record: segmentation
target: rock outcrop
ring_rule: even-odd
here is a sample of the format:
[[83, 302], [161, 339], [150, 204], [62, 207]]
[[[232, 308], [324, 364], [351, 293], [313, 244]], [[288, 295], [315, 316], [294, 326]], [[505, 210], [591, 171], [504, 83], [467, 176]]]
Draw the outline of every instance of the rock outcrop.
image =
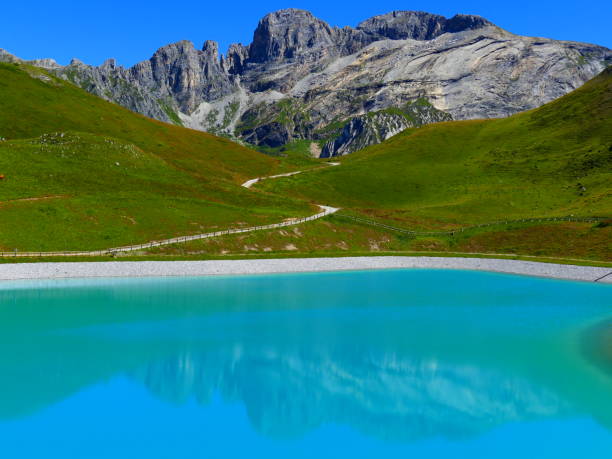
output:
[[109, 59], [98, 67], [89, 66], [74, 58], [69, 66], [56, 70], [60, 75], [91, 92], [147, 116], [169, 122], [181, 122], [177, 112], [191, 113], [205, 100], [215, 100], [236, 90], [234, 79], [224, 68], [218, 52], [217, 43], [210, 41], [205, 42], [202, 50], [196, 50], [193, 44], [187, 40], [161, 47], [149, 60], [139, 63], [128, 69], [118, 66], [114, 59]]
[[344, 126], [340, 134], [334, 139], [326, 142], [319, 156], [325, 158], [345, 155], [362, 149], [368, 146], [380, 143], [410, 127], [416, 127], [430, 123], [452, 120], [450, 115], [436, 109], [425, 100], [421, 99], [400, 109], [389, 109], [376, 112], [372, 112], [350, 119]]
[[7, 63], [14, 63], [23, 62], [23, 61], [7, 51], [1, 48], [0, 49], [0, 62]]
[[334, 30], [326, 23], [316, 18], [306, 11], [294, 9], [288, 9], [269, 14], [260, 21], [254, 33], [253, 40], [249, 48], [248, 63], [269, 63], [302, 58], [319, 59], [331, 52], [333, 53], [336, 43]]
[[373, 17], [359, 24], [356, 28], [380, 39], [403, 40], [407, 39], [420, 40], [431, 40], [445, 33], [453, 33], [477, 29], [494, 25], [480, 16], [464, 15], [457, 15], [450, 19], [437, 15], [424, 12], [410, 11], [395, 11], [390, 13]]
[[[237, 138], [255, 144], [273, 146], [305, 138], [321, 140], [321, 134], [328, 126], [350, 121], [355, 129], [366, 113], [399, 108], [420, 99], [426, 99], [439, 111], [446, 112], [455, 119], [502, 117], [539, 106], [572, 91], [597, 74], [612, 62], [612, 50], [595, 45], [513, 35], [479, 16], [459, 15], [450, 18], [423, 12], [397, 11], [367, 19], [355, 27], [333, 27], [304, 10], [288, 9], [269, 14], [259, 21], [251, 45], [233, 44], [225, 56], [219, 56], [217, 44], [208, 40], [200, 51], [188, 40], [168, 45], [156, 52], [152, 58], [127, 69], [110, 60], [98, 67], [88, 66], [76, 60], [67, 67], [57, 67], [45, 60], [38, 63], [89, 91], [147, 116]], [[398, 126], [403, 121], [386, 116], [386, 124]], [[381, 132], [373, 138], [385, 137]]]

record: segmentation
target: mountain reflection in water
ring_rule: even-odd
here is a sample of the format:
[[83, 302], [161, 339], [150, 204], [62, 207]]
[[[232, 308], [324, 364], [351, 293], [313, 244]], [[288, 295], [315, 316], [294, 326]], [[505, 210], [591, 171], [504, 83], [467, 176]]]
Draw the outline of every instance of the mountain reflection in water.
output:
[[195, 400], [204, 407], [215, 397], [244, 406], [253, 429], [269, 438], [297, 438], [328, 424], [345, 425], [367, 436], [403, 442], [436, 437], [459, 439], [477, 436], [499, 425], [535, 420], [589, 418], [612, 431], [612, 375], [603, 370], [601, 345], [609, 339], [585, 339], [590, 330], [605, 330], [612, 314], [609, 287], [486, 273], [402, 270], [392, 271], [228, 278], [145, 280], [90, 282], [0, 289], [0, 423], [27, 418], [71, 398], [84, 389], [126, 376], [159, 398], [177, 405]]
[[327, 423], [350, 425], [365, 434], [393, 440], [407, 441], [432, 436], [463, 437], [476, 434], [494, 426], [509, 422], [560, 416], [570, 412], [569, 406], [548, 390], [516, 376], [467, 364], [454, 364], [432, 359], [422, 359], [396, 355], [354, 355], [350, 353], [319, 355], [305, 351], [282, 352], [269, 348], [254, 349], [247, 346], [236, 345], [229, 348], [202, 354], [185, 352], [173, 358], [151, 363], [130, 375], [143, 383], [158, 397], [179, 404], [193, 398], [205, 405], [217, 391], [226, 400], [244, 403], [253, 426], [261, 433], [275, 437], [298, 436]]

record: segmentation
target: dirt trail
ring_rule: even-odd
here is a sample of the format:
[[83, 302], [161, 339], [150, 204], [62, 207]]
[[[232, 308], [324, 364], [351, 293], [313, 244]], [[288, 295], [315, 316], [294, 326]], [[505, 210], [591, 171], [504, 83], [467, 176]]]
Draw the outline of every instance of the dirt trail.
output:
[[[320, 169], [321, 167], [310, 169], [297, 171], [269, 176], [259, 177], [245, 181], [241, 186], [246, 188], [250, 188], [256, 183], [260, 181], [265, 179], [269, 179], [285, 177], [291, 176], [314, 170]], [[328, 162], [327, 165], [332, 166], [338, 166], [341, 164], [337, 162]], [[326, 166], [321, 166], [324, 167]]]

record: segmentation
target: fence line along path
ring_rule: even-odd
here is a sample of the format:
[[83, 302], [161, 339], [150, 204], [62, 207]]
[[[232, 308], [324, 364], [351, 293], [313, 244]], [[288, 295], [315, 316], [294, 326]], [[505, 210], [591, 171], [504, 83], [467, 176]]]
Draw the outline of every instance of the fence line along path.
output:
[[316, 214], [307, 217], [295, 218], [291, 218], [279, 223], [243, 228], [231, 229], [214, 232], [195, 235], [178, 237], [164, 240], [129, 246], [119, 247], [107, 250], [107, 252], [115, 253], [120, 252], [127, 252], [136, 250], [180, 243], [231, 234], [245, 233], [249, 232], [292, 226], [306, 222], [316, 220], [332, 214], [340, 209], [334, 207], [319, 205], [322, 211]]
[[246, 233], [261, 230], [265, 230], [297, 225], [302, 223], [319, 219], [336, 212], [340, 209], [334, 207], [319, 205], [322, 211], [311, 216], [298, 218], [291, 218], [279, 223], [242, 228], [231, 229], [188, 236], [184, 236], [129, 246], [125, 246], [102, 250], [88, 251], [66, 251], [44, 252], [0, 252], [0, 257], [42, 257], [65, 256], [73, 256], [77, 257], [86, 256], [98, 256], [113, 255], [113, 254], [169, 245], [180, 243], [232, 234]]
[[426, 236], [453, 235], [467, 231], [481, 228], [520, 223], [524, 223], [567, 222], [601, 222], [610, 219], [610, 217], [576, 217], [572, 216], [558, 217], [540, 217], [490, 222], [481, 224], [462, 227], [450, 230], [428, 231], [418, 231], [392, 226], [364, 218], [346, 214], [338, 214], [339, 217], [348, 219], [373, 226], [381, 227], [390, 230], [403, 233], [414, 236]]

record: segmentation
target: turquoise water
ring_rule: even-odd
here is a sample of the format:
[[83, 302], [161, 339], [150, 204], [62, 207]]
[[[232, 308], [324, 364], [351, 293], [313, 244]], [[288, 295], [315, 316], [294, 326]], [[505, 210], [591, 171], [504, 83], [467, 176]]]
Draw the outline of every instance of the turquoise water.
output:
[[396, 270], [364, 272], [205, 278], [32, 282], [0, 283], [0, 458], [308, 458], [314, 457], [513, 458], [609, 458], [612, 447], [612, 286], [473, 272], [433, 270]]

